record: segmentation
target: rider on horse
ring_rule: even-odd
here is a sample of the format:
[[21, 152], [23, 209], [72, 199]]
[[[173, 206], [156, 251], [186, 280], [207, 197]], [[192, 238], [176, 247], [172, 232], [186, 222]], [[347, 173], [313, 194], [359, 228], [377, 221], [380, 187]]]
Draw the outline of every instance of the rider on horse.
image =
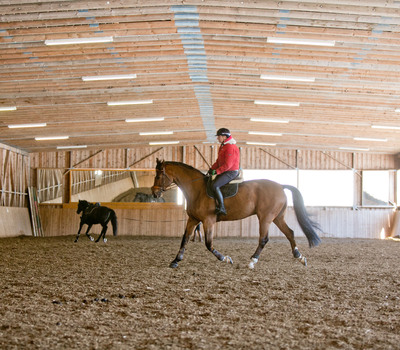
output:
[[221, 145], [218, 152], [218, 157], [215, 163], [211, 167], [207, 173], [211, 175], [217, 175], [212, 184], [212, 187], [214, 191], [216, 200], [216, 214], [226, 215], [226, 209], [225, 209], [223, 196], [221, 192], [220, 187], [228, 183], [239, 175], [240, 155], [239, 149], [236, 145], [236, 142], [231, 135], [230, 131], [226, 128], [220, 128], [217, 132], [216, 136]]

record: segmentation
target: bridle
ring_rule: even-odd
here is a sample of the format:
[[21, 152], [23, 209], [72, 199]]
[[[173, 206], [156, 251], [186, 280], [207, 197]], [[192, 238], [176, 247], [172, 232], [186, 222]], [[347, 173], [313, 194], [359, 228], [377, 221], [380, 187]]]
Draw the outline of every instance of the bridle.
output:
[[[164, 192], [168, 190], [173, 187], [173, 180], [167, 175], [165, 171], [165, 167], [162, 167], [162, 169], [157, 171], [161, 171], [162, 173], [162, 180], [161, 187], [157, 186], [153, 186], [159, 188], [161, 192]], [[171, 183], [167, 186], [165, 186], [166, 180], [165, 182], [166, 177], [169, 181]]]
[[[152, 186], [158, 189], [162, 192], [164, 192], [176, 186], [177, 186], [174, 182], [174, 180], [169, 177], [166, 173], [165, 171], [165, 167], [164, 166], [160, 169], [156, 171], [161, 171], [162, 173], [163, 178], [162, 179], [161, 187], [159, 186]], [[192, 180], [191, 182], [194, 182], [205, 178], [203, 176]], [[170, 184], [167, 186], [165, 186], [166, 178], [169, 180]]]

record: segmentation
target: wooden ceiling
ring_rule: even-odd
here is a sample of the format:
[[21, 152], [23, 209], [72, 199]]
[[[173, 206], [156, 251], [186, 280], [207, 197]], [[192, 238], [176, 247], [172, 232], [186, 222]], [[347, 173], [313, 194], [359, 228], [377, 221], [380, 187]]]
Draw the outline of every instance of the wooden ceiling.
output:
[[[0, 142], [28, 152], [53, 151], [59, 146], [85, 146], [90, 149], [143, 147], [151, 142], [179, 141], [179, 145], [192, 145], [216, 142], [215, 131], [221, 127], [228, 127], [240, 145], [245, 146], [249, 142], [271, 143], [281, 148], [333, 150], [352, 149], [368, 152], [394, 154], [400, 152], [400, 1], [369, 0], [249, 1], [167, 1], [155, 0], [137, 1], [109, 0], [63, 1], [0, 0], [0, 107], [17, 107], [11, 111], [0, 111]], [[111, 42], [50, 45], [52, 39], [106, 38]], [[81, 77], [135, 74], [131, 79], [84, 81]], [[314, 42], [289, 44], [271, 42], [281, 38], [315, 40], [331, 46], [321, 46]], [[8, 128], [11, 124], [45, 123], [46, 127], [24, 128]], [[147, 101], [153, 103], [110, 106], [106, 102]], [[128, 123], [126, 119], [163, 117], [165, 120]], [[254, 101], [290, 102], [296, 105], [256, 104]], [[68, 136], [65, 140], [35, 140], [35, 137]], [[141, 132], [174, 131], [164, 135], [140, 135]], [[252, 118], [279, 121], [286, 123], [251, 121]], [[258, 136], [252, 132], [274, 133]], [[261, 75], [268, 75], [269, 79], [260, 79]], [[305, 77], [312, 81], [298, 81]]]

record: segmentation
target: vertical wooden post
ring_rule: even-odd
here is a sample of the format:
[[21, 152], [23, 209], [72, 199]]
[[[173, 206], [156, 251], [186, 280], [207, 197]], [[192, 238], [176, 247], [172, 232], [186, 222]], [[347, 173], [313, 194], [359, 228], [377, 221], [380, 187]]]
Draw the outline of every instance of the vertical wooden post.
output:
[[182, 160], [181, 160], [184, 164], [186, 160], [186, 146], [182, 146]]
[[128, 153], [129, 149], [127, 148], [123, 151], [125, 152], [124, 157], [125, 158], [124, 161], [124, 168], [127, 169], [129, 168], [128, 159]]
[[[70, 172], [64, 172], [62, 183], [63, 187], [62, 200], [63, 203], [69, 203], [70, 201], [71, 195], [70, 190], [71, 192], [71, 179]], [[65, 153], [65, 168], [70, 169], [71, 167], [71, 151], [69, 151]]]
[[389, 171], [389, 199], [392, 203], [396, 203], [396, 196], [395, 192], [396, 188], [396, 172], [394, 171]]

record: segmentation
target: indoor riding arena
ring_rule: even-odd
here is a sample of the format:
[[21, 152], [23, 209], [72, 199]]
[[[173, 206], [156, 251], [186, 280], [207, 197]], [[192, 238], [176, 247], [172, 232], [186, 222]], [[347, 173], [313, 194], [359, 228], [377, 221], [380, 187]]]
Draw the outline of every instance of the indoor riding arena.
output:
[[[0, 266], [0, 349], [399, 349], [400, 345], [400, 171], [400, 5], [399, 1], [358, 0], [250, 1], [140, 1], [0, 0]], [[239, 175], [222, 189], [226, 211], [211, 188], [223, 175], [221, 158], [231, 156], [227, 149], [238, 150]]]

